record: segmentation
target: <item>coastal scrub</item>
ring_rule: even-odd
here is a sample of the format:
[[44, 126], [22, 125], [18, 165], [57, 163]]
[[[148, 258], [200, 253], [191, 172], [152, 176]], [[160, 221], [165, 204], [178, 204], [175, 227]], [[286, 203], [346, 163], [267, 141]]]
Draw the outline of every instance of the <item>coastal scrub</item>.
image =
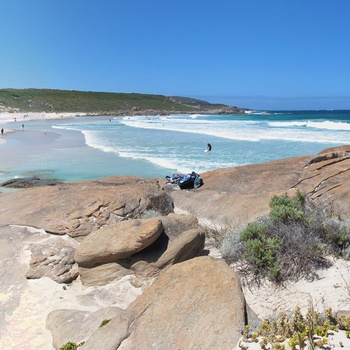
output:
[[[284, 311], [279, 317], [272, 319], [265, 319], [262, 323], [260, 328], [256, 330], [252, 330], [249, 326], [246, 326], [243, 332], [243, 342], [248, 343], [258, 343], [262, 349], [285, 349], [286, 342], [291, 349], [302, 349], [307, 348], [312, 349], [324, 346], [328, 343], [328, 336], [334, 332], [345, 331], [347, 339], [349, 338], [350, 324], [350, 318], [343, 316], [337, 317], [330, 308], [323, 313], [316, 312], [311, 304], [304, 316], [298, 306], [292, 313], [288, 314]], [[242, 349], [246, 348], [241, 341], [240, 348]]]
[[269, 203], [270, 207], [269, 215], [261, 217], [242, 227], [230, 230], [226, 234], [221, 246], [222, 255], [229, 264], [234, 264], [235, 268], [247, 282], [260, 284], [264, 277], [275, 283], [282, 283], [288, 280], [296, 280], [303, 278], [311, 280], [317, 277], [317, 270], [322, 267], [326, 267], [330, 264], [326, 257], [330, 255], [350, 259], [350, 222], [342, 220], [324, 208], [317, 208], [312, 203], [307, 201], [305, 196], [301, 193], [297, 193], [294, 197], [290, 197], [286, 194], [279, 196], [273, 196]]

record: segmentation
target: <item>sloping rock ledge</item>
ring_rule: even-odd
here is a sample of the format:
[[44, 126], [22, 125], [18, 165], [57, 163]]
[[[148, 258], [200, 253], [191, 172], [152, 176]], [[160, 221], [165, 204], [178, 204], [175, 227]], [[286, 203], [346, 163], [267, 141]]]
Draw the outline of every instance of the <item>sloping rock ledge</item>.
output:
[[[30, 285], [30, 281], [50, 279], [56, 283], [65, 283], [63, 291], [79, 282], [87, 295], [76, 300], [76, 308], [47, 307], [47, 324], [55, 350], [68, 341], [85, 342], [81, 349], [149, 349], [207, 349], [211, 348], [230, 349], [236, 346], [245, 323], [258, 322], [252, 311], [247, 307], [238, 276], [222, 260], [210, 257], [205, 249], [205, 227], [222, 229], [244, 224], [267, 212], [270, 198], [275, 194], [303, 192], [316, 204], [330, 206], [342, 218], [349, 218], [350, 145], [324, 150], [317, 155], [300, 157], [213, 171], [201, 174], [205, 185], [198, 189], [181, 191], [177, 186], [166, 183], [165, 179], [142, 179], [135, 177], [113, 177], [78, 183], [30, 188], [10, 193], [0, 193], [0, 221], [2, 294], [0, 300], [7, 315], [19, 310]], [[106, 288], [127, 278], [140, 292], [122, 308], [112, 301], [106, 305]], [[0, 323], [0, 345], [4, 346], [11, 337], [11, 329], [17, 331], [23, 326], [11, 324], [9, 316]], [[35, 349], [52, 349], [52, 344], [32, 338], [30, 326], [20, 341]], [[147, 219], [141, 216], [151, 211], [156, 212], [157, 216]], [[111, 319], [106, 326], [100, 327], [100, 321]], [[8, 276], [14, 270], [18, 275]], [[26, 283], [21, 276], [26, 276]]]

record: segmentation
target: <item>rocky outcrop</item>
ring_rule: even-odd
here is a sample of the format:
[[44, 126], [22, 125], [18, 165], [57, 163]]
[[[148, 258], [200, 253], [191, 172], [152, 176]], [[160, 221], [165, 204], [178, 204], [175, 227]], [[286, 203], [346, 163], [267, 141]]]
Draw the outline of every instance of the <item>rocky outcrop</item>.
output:
[[30, 267], [25, 276], [29, 279], [38, 279], [44, 277], [48, 277], [58, 283], [70, 283], [78, 277], [78, 266], [75, 262], [74, 256], [75, 250], [73, 246], [64, 243], [56, 239], [55, 242], [48, 243], [34, 244], [30, 245], [31, 251]]
[[349, 191], [350, 145], [325, 150], [316, 155], [292, 158], [211, 171], [201, 174], [205, 186], [189, 191], [179, 191], [177, 186], [166, 183], [165, 179], [142, 179], [134, 177], [114, 177], [73, 184], [64, 184], [28, 189], [13, 193], [4, 193], [0, 195], [0, 224], [19, 224], [40, 227], [54, 234], [67, 234], [73, 237], [84, 236], [102, 227], [128, 218], [132, 218], [149, 209], [154, 209], [165, 215], [171, 212], [191, 214], [196, 216], [201, 224], [223, 227], [230, 227], [243, 224], [269, 211], [269, 201], [274, 194], [294, 193], [298, 190], [305, 192], [315, 203], [332, 205], [339, 215], [348, 216], [350, 203], [347, 199], [349, 195]]
[[[208, 257], [199, 257], [173, 266], [165, 272], [132, 303], [128, 307], [125, 311], [120, 311], [103, 327], [96, 327], [102, 318], [97, 316], [93, 326], [87, 327], [82, 335], [82, 320], [92, 320], [93, 316], [68, 310], [56, 311], [48, 316], [48, 327], [53, 330], [54, 345], [57, 347], [65, 343], [67, 339], [76, 343], [86, 341], [79, 349], [85, 350], [106, 349], [153, 349], [157, 350], [194, 349], [234, 349], [241, 335], [240, 331], [245, 326], [245, 304], [239, 278], [222, 260], [218, 260]], [[76, 328], [69, 328], [68, 323], [70, 319], [75, 321], [71, 323]], [[88, 338], [86, 329], [91, 332]]]
[[[86, 340], [90, 335], [98, 330], [103, 325], [103, 321], [107, 322], [113, 318], [120, 321], [120, 316], [124, 314], [125, 312], [119, 308], [115, 307], [109, 307], [93, 312], [74, 310], [57, 310], [50, 312], [47, 318], [46, 325], [52, 334], [53, 338], [53, 347], [58, 350], [62, 345], [72, 341], [78, 344]], [[123, 325], [119, 322], [119, 330]], [[96, 347], [96, 349], [102, 349], [104, 348]]]
[[196, 216], [201, 224], [212, 227], [223, 228], [239, 226], [269, 212], [269, 202], [272, 196], [286, 193], [292, 195], [298, 190], [306, 194], [316, 205], [332, 207], [336, 213], [344, 218], [350, 217], [350, 203], [348, 199], [350, 194], [350, 145], [325, 150], [316, 155], [299, 157], [279, 160], [269, 162], [216, 170], [200, 174], [204, 182], [204, 186], [194, 190], [186, 191], [178, 191], [176, 186], [168, 184], [164, 187], [174, 201], [175, 213], [189, 213]]
[[201, 224], [215, 228], [225, 228], [238, 226], [244, 224], [269, 211], [269, 201], [274, 194], [280, 194], [286, 192], [298, 182], [300, 175], [308, 157], [301, 157], [299, 158], [287, 159], [264, 163], [241, 166], [232, 168], [220, 169], [200, 174], [204, 181], [204, 185], [198, 189], [187, 191], [178, 191], [176, 186], [168, 184], [165, 188], [173, 199], [176, 213], [189, 213], [196, 216]]
[[205, 240], [205, 233], [203, 229], [199, 227], [197, 219], [193, 216], [169, 214], [167, 217], [158, 217], [162, 222], [164, 229], [163, 233], [155, 243], [144, 250], [132, 256], [123, 262], [128, 266], [138, 275], [146, 277], [158, 275], [160, 271], [172, 265], [192, 258], [201, 255], [203, 252]]
[[341, 147], [327, 149], [308, 159], [303, 168], [302, 173], [292, 189], [301, 191], [307, 194], [315, 204], [321, 207], [327, 206], [333, 209], [334, 212], [344, 218], [350, 218], [350, 203], [349, 199], [350, 193], [350, 146], [343, 146]]
[[5, 193], [0, 195], [0, 224], [13, 224], [31, 226], [43, 228], [47, 232], [59, 235], [67, 234], [72, 237], [78, 237], [85, 236], [100, 227], [134, 217], [150, 209], [156, 210], [165, 215], [172, 212], [173, 208], [171, 200], [162, 188], [162, 184], [156, 179], [143, 179], [135, 177], [113, 177], [77, 183], [65, 184], [53, 186], [37, 187], [11, 193]]
[[198, 227], [198, 222], [194, 216], [169, 214], [168, 216], [149, 219], [138, 219], [128, 220], [107, 226], [93, 232], [82, 240], [80, 244], [71, 238], [67, 239], [63, 236], [47, 238], [37, 243], [33, 243], [28, 246], [31, 256], [28, 270], [26, 274], [26, 279], [38, 279], [46, 276], [58, 283], [70, 283], [79, 276], [86, 286], [102, 286], [128, 275], [136, 275], [142, 278], [147, 278], [157, 276], [164, 269], [172, 265], [203, 254], [205, 239], [204, 231]]
[[142, 277], [153, 277], [158, 275], [162, 269], [172, 265], [200, 255], [204, 250], [205, 235], [203, 230], [198, 227], [196, 217], [170, 214], [166, 217], [161, 217], [150, 219], [134, 219], [110, 225], [93, 232], [82, 241], [75, 254], [75, 260], [79, 266], [79, 272], [84, 285], [103, 285], [128, 274], [135, 274]]
[[[51, 314], [48, 323], [57, 349], [67, 341], [86, 341], [81, 349], [175, 349], [179, 348], [198, 349], [217, 348], [230, 349], [235, 346], [245, 321], [244, 314], [248, 313], [237, 276], [223, 261], [202, 256], [205, 236], [202, 225], [223, 228], [244, 224], [269, 211], [269, 201], [274, 194], [303, 192], [317, 205], [330, 207], [343, 218], [350, 218], [350, 145], [325, 150], [316, 155], [300, 157], [213, 171], [201, 174], [205, 184], [198, 189], [180, 190], [176, 185], [166, 184], [165, 179], [142, 179], [134, 177], [114, 177], [73, 184], [63, 184], [25, 189], [9, 193], [0, 193], [1, 283], [3, 287], [2, 306], [13, 316], [11, 325], [6, 325], [8, 317], [0, 322], [0, 331], [4, 327], [15, 327], [18, 318], [14, 311], [21, 307], [32, 313], [39, 297], [38, 289], [28, 289], [42, 281], [58, 288], [54, 281], [67, 283], [77, 276], [76, 269], [78, 263], [79, 278], [71, 283], [83, 289], [86, 294], [75, 301], [84, 300], [83, 311], [61, 310]], [[114, 293], [109, 291], [108, 298], [104, 298], [108, 286], [128, 279], [133, 287], [149, 285], [135, 301], [124, 303], [125, 308], [112, 310], [110, 314], [93, 314], [96, 310], [105, 308], [105, 304]], [[68, 286], [60, 286], [51, 297], [60, 303], [64, 301]], [[158, 211], [160, 216], [150, 219], [141, 219], [137, 217], [151, 209]], [[18, 341], [6, 331], [0, 338], [0, 345]], [[39, 322], [34, 322], [22, 333], [29, 337], [33, 325], [38, 326]], [[104, 316], [112, 319], [107, 325], [100, 327], [99, 323]], [[121, 299], [129, 297], [128, 290], [123, 290]], [[31, 294], [37, 292], [35, 301], [30, 302]], [[46, 331], [38, 328], [33, 333], [38, 334]], [[98, 287], [100, 299], [96, 301]], [[21, 340], [19, 348], [27, 341]]]
[[108, 263], [127, 258], [136, 253], [146, 248], [151, 244], [154, 243], [163, 231], [162, 221], [158, 219], [140, 220], [134, 219], [107, 226], [93, 232], [82, 241], [75, 255], [75, 261], [82, 267], [93, 267], [104, 263]]
[[231, 349], [235, 347], [240, 336], [240, 331], [245, 323], [245, 304], [239, 278], [222, 260], [216, 260], [209, 257], [200, 257], [172, 266], [163, 274], [128, 307], [127, 311], [131, 313], [133, 321], [129, 330], [130, 336], [121, 344], [120, 349], [175, 349]]
[[4, 182], [0, 184], [0, 186], [4, 187], [13, 188], [25, 188], [41, 186], [49, 186], [60, 184], [64, 183], [63, 182], [58, 180], [52, 179], [42, 179], [35, 177], [30, 177], [28, 178], [15, 178]]

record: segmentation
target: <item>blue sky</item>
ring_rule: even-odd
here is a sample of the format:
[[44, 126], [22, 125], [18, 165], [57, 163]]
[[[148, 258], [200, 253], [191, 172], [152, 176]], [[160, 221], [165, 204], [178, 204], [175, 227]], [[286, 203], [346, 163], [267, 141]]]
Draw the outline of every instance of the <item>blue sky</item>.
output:
[[215, 103], [222, 103], [256, 109], [350, 109], [350, 0], [177, 0], [59, 0], [1, 0], [0, 38], [0, 88], [47, 88], [92, 91], [127, 92], [185, 96], [203, 99]]

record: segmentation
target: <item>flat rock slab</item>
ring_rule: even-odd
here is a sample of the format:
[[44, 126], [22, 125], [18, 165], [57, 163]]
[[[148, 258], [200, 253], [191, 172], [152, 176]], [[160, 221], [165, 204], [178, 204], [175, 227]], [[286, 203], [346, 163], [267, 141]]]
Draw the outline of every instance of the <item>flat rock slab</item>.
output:
[[103, 321], [109, 321], [120, 314], [124, 313], [122, 309], [113, 306], [101, 309], [94, 312], [82, 311], [71, 309], [55, 310], [48, 314], [46, 325], [53, 337], [53, 345], [55, 349], [58, 349], [68, 342], [73, 342], [78, 344], [84, 341], [93, 333], [101, 327], [103, 327]]
[[62, 184], [54, 186], [48, 186], [25, 189], [14, 192], [0, 194], [0, 224], [11, 224], [31, 226], [44, 229], [46, 232], [61, 235], [67, 234], [73, 237], [84, 236], [105, 225], [131, 218], [140, 214], [149, 209], [157, 210], [164, 216], [173, 210], [172, 202], [165, 192], [158, 179], [143, 179], [136, 177], [112, 177], [103, 179], [87, 181], [79, 183]]

